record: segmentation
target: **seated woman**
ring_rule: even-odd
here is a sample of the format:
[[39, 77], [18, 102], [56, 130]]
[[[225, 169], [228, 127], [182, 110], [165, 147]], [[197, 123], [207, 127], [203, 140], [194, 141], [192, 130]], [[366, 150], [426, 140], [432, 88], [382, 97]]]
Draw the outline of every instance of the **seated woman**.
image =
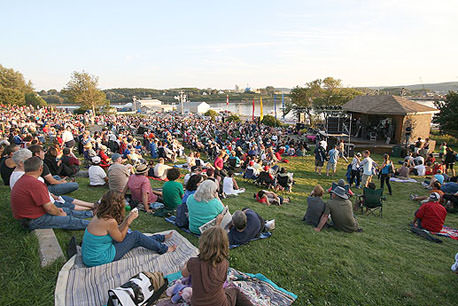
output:
[[226, 288], [225, 290], [223, 286], [226, 281], [229, 264], [228, 260], [229, 254], [229, 243], [228, 236], [224, 230], [220, 227], [216, 226], [205, 231], [199, 239], [199, 255], [189, 259], [182, 270], [183, 277], [191, 277], [192, 281], [192, 294], [191, 305], [202, 305], [225, 306], [233, 305], [242, 306], [251, 306], [253, 305], [247, 297], [237, 288]]
[[194, 194], [199, 186], [203, 180], [202, 175], [198, 174], [193, 174], [189, 179], [186, 185], [186, 190], [182, 200], [182, 204], [177, 206], [176, 213], [176, 220], [175, 222], [178, 227], [189, 228], [189, 219], [188, 208], [186, 203], [189, 196]]
[[291, 199], [287, 198], [283, 198], [282, 196], [279, 196], [273, 192], [266, 190], [262, 190], [255, 194], [254, 193], [254, 198], [255, 198], [257, 202], [265, 204], [268, 206], [273, 205], [271, 204], [280, 206], [284, 203], [289, 203]]
[[96, 214], [92, 219], [84, 233], [82, 245], [82, 257], [84, 264], [90, 267], [104, 264], [119, 260], [132, 249], [141, 246], [161, 254], [168, 252], [172, 252], [176, 250], [176, 245], [168, 246], [162, 242], [171, 238], [172, 232], [166, 235], [159, 235], [147, 236], [137, 231], [128, 233], [129, 226], [138, 216], [138, 210], [132, 210], [128, 216], [124, 219], [125, 207], [125, 201], [122, 193], [113, 191], [109, 191], [103, 195], [100, 205], [99, 204]]
[[408, 166], [408, 163], [404, 162], [401, 168], [400, 169], [395, 171], [395, 175], [396, 177], [405, 178], [409, 179], [409, 174], [410, 170]]
[[147, 177], [148, 169], [147, 165], [143, 164], [138, 164], [134, 170], [134, 174], [130, 175], [129, 179], [124, 189], [123, 194], [125, 194], [127, 190], [130, 190], [132, 197], [132, 199], [139, 202], [139, 209], [144, 210], [148, 213], [152, 213], [151, 205], [158, 201], [158, 197], [163, 195], [162, 193], [157, 191], [153, 191], [149, 180]]
[[285, 168], [282, 167], [276, 177], [277, 185], [277, 189], [283, 189], [289, 191], [287, 192], [291, 192], [292, 190], [292, 186], [294, 182], [292, 178], [293, 174], [292, 173], [288, 173]]
[[199, 227], [210, 221], [214, 219], [223, 212], [224, 206], [218, 197], [217, 184], [211, 180], [206, 180], [201, 183], [194, 194], [189, 196], [187, 200], [188, 211], [189, 217], [189, 227], [190, 231], [196, 234], [200, 234]]
[[11, 144], [4, 149], [0, 163], [0, 173], [3, 180], [4, 184], [8, 186], [10, 181], [10, 177], [16, 166], [14, 162], [12, 157], [15, 152], [19, 150], [20, 147], [14, 144]]
[[317, 227], [325, 210], [326, 205], [322, 199], [324, 193], [324, 189], [318, 183], [314, 188], [307, 200], [308, 207], [307, 208], [306, 213], [303, 218], [303, 220], [306, 223], [315, 227]]
[[239, 188], [237, 183], [234, 177], [234, 172], [231, 170], [229, 170], [226, 177], [224, 178], [223, 183], [223, 192], [227, 195], [237, 195], [246, 191], [244, 188]]
[[111, 160], [106, 154], [108, 149], [107, 148], [105, 145], [102, 145], [100, 148], [98, 155], [101, 159], [101, 161], [100, 166], [105, 169], [106, 168], [108, 168], [111, 164]]
[[50, 173], [54, 176], [64, 176], [66, 175], [62, 175], [62, 168], [63, 170], [62, 160], [58, 158], [58, 152], [56, 148], [54, 147], [49, 147], [49, 148], [46, 154], [45, 153], [44, 162], [48, 166]]

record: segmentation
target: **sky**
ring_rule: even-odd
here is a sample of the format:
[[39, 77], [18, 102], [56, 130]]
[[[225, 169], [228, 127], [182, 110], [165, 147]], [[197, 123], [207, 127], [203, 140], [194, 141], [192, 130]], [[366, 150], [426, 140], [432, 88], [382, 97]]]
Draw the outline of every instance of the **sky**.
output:
[[236, 86], [257, 88], [269, 86], [292, 88], [312, 80], [329, 76], [340, 79], [345, 86], [372, 86], [401, 85], [453, 81], [458, 81], [458, 0], [427, 1], [421, 0], [344, 0], [306, 1], [302, 0], [188, 1], [114, 1], [50, 1], [0, 0], [0, 65], [22, 72], [27, 80], [31, 80], [36, 89], [62, 89], [69, 80], [73, 71], [84, 71], [99, 77], [99, 87], [104, 88], [131, 87], [162, 88], [187, 87], [230, 89]]

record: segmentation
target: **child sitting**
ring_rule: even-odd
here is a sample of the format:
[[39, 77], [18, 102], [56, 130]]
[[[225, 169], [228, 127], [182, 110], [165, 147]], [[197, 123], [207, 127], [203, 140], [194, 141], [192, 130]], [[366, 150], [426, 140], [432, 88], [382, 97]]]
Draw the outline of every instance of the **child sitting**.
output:
[[229, 246], [228, 235], [220, 226], [210, 228], [203, 233], [199, 240], [199, 248], [200, 254], [196, 257], [189, 259], [182, 271], [183, 278], [191, 276], [192, 282], [192, 292], [191, 305], [196, 306], [206, 305], [221, 306], [237, 305], [240, 306], [249, 306], [253, 305], [247, 297], [237, 288], [233, 287], [224, 289], [223, 286], [226, 281], [229, 264], [227, 259], [229, 255]]

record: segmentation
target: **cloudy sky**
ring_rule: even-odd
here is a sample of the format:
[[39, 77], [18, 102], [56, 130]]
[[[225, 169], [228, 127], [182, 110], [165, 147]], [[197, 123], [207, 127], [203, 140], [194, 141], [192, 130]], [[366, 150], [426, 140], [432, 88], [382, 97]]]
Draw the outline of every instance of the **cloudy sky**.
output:
[[20, 71], [39, 89], [62, 88], [68, 80], [72, 71], [84, 71], [99, 76], [101, 88], [129, 87], [169, 88], [173, 87], [232, 88], [237, 84], [242, 87], [264, 87], [268, 85], [279, 87], [293, 87], [314, 79], [331, 76], [342, 79], [345, 85], [356, 86], [399, 85], [458, 80], [458, 0], [427, 1], [421, 0], [383, 0], [257, 1], [223, 1], [134, 1], [0, 1], [0, 26], [2, 30], [0, 37], [0, 64]]

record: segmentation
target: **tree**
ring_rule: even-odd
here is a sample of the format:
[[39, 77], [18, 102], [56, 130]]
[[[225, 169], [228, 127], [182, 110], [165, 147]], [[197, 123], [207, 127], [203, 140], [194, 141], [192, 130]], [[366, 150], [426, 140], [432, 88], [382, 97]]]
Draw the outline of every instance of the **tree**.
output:
[[231, 122], [239, 122], [241, 121], [240, 117], [236, 114], [232, 114], [226, 118], [226, 121]]
[[275, 127], [281, 126], [282, 125], [281, 121], [277, 119], [273, 116], [269, 115], [265, 115], [263, 118], [262, 123], [268, 126]]
[[433, 122], [439, 124], [440, 131], [443, 133], [446, 133], [458, 138], [458, 122], [457, 118], [458, 108], [458, 92], [450, 91], [446, 96], [445, 101], [435, 101], [434, 103], [436, 107], [440, 112], [433, 117]]
[[216, 116], [218, 116], [218, 113], [215, 111], [211, 109], [208, 110], [208, 111], [204, 113], [205, 116], [212, 117], [210, 118], [214, 121]]
[[25, 94], [25, 104], [29, 105], [38, 106], [46, 106], [47, 104], [45, 100], [35, 93], [34, 92], [30, 92]]
[[25, 98], [24, 93], [17, 89], [6, 88], [0, 86], [0, 104], [22, 105], [25, 103]]
[[109, 105], [109, 102], [106, 98], [105, 93], [97, 88], [98, 84], [98, 77], [89, 74], [85, 72], [79, 72], [75, 71], [72, 75], [70, 80], [67, 84], [65, 89], [62, 90], [62, 94], [66, 96], [70, 101], [74, 103], [81, 104], [81, 109], [92, 109], [94, 115], [100, 107]]
[[13, 69], [6, 68], [1, 65], [0, 66], [0, 87], [14, 89], [18, 90], [23, 93], [30, 92], [34, 91], [33, 90], [32, 84], [30, 81], [26, 82], [23, 76], [20, 72]]

